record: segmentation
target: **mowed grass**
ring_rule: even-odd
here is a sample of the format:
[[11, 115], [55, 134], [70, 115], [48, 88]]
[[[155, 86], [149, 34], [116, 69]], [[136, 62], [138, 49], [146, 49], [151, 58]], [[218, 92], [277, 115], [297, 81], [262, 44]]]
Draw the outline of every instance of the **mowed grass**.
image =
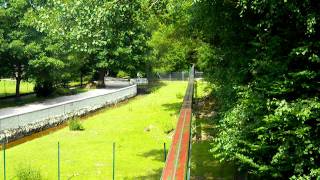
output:
[[[15, 95], [16, 89], [16, 82], [15, 80], [7, 79], [0, 79], [0, 97], [11, 96], [11, 95]], [[29, 93], [33, 92], [34, 87], [34, 83], [30, 82], [28, 82], [22, 81], [20, 85], [20, 93], [22, 94]]]
[[[117, 107], [108, 108], [90, 117], [83, 121], [84, 131], [73, 132], [67, 127], [48, 135], [11, 148], [6, 151], [7, 157], [7, 179], [14, 179], [17, 172], [23, 168], [28, 168], [39, 171], [44, 179], [57, 179], [57, 143], [60, 142], [61, 150], [61, 179], [112, 179], [112, 143], [116, 142], [116, 156], [115, 169], [116, 179], [159, 179], [164, 165], [163, 148], [163, 143], [166, 142], [169, 148], [172, 137], [172, 130], [176, 124], [177, 118], [182, 101], [182, 95], [186, 89], [187, 82], [165, 82], [160, 88], [147, 95], [141, 95]], [[3, 166], [1, 165], [0, 173], [2, 177]]]

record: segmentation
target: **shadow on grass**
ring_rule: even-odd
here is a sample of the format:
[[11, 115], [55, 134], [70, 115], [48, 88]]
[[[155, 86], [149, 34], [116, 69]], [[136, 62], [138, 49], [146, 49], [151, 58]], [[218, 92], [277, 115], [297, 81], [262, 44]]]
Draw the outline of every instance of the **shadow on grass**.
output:
[[[162, 168], [158, 168], [160, 169], [151, 170], [148, 171], [146, 170], [144, 175], [126, 177], [123, 179], [128, 180], [134, 179], [141, 180], [159, 180], [161, 176], [162, 170]], [[141, 156], [145, 158], [150, 158], [153, 160], [157, 161], [164, 162], [164, 153], [162, 149], [154, 149], [147, 152], [145, 152], [141, 154], [138, 155]]]
[[151, 158], [154, 160], [164, 162], [164, 153], [163, 149], [153, 149], [153, 150], [146, 152], [142, 154], [139, 155], [146, 158], [152, 157]]
[[218, 130], [218, 123], [217, 114], [215, 110], [216, 105], [213, 99], [207, 98], [209, 99], [197, 99], [194, 109], [195, 115], [196, 113], [195, 119], [193, 122], [193, 126], [195, 127], [194, 138], [192, 143], [191, 160], [191, 179], [198, 180], [212, 179], [215, 180], [239, 180], [246, 179], [244, 173], [240, 173], [237, 169], [236, 165], [232, 162], [220, 162], [218, 159], [214, 158], [214, 154], [210, 153], [210, 149], [214, 148], [213, 138], [217, 136]]
[[138, 86], [138, 93], [141, 94], [148, 94], [153, 93], [160, 89], [162, 87], [166, 85], [164, 82], [158, 81], [152, 81], [151, 83], [150, 81], [148, 85], [146, 85]]
[[179, 102], [175, 103], [163, 104], [162, 107], [164, 107], [164, 110], [174, 112], [174, 114], [177, 114], [175, 115], [179, 114], [182, 104], [181, 102]]
[[161, 177], [162, 168], [160, 169], [154, 170], [150, 172], [151, 171], [147, 172], [146, 171], [146, 175], [137, 176], [133, 177], [124, 177], [124, 180], [133, 180], [131, 179], [138, 180], [159, 180]]
[[212, 153], [209, 151], [212, 147], [209, 141], [200, 141], [192, 144], [191, 171], [191, 179], [199, 180], [210, 179], [215, 179], [232, 180], [237, 179], [236, 170], [233, 164], [229, 163], [221, 163], [213, 157]]
[[44, 98], [40, 98], [35, 96], [35, 94], [30, 94], [32, 95], [24, 96], [17, 98], [1, 99], [0, 102], [0, 108], [4, 108], [18, 106], [22, 106], [29, 103], [38, 102], [38, 101], [41, 102], [46, 99]]

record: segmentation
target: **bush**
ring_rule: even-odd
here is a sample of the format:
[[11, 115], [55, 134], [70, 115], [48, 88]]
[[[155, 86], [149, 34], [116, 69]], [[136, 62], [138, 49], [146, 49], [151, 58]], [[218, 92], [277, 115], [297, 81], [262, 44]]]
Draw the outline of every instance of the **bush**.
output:
[[34, 91], [38, 97], [46, 97], [50, 95], [54, 92], [54, 88], [52, 84], [53, 83], [48, 83], [49, 82], [45, 83], [37, 83], [34, 88]]
[[73, 119], [69, 121], [69, 130], [74, 131], [83, 131], [84, 129], [83, 125], [81, 123], [78, 119]]
[[185, 96], [183, 94], [179, 92], [180, 93], [176, 93], [176, 98], [181, 99]]
[[128, 73], [127, 73], [123, 71], [119, 71], [117, 75], [118, 78], [129, 78], [129, 77]]
[[59, 96], [66, 95], [70, 95], [71, 94], [69, 89], [65, 88], [57, 88], [54, 92], [54, 94]]
[[29, 167], [20, 167], [16, 172], [16, 176], [18, 180], [41, 180], [42, 178], [41, 174], [39, 170], [33, 169], [32, 168], [28, 166]]

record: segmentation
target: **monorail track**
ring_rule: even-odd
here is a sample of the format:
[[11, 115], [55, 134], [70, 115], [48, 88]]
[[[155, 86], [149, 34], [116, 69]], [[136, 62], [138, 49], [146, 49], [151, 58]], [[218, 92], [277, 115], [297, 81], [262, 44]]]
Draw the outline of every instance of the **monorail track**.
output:
[[188, 84], [182, 107], [181, 108], [179, 117], [171, 147], [168, 154], [165, 166], [162, 173], [161, 180], [182, 180], [189, 179], [190, 175], [189, 166], [191, 146], [191, 130], [192, 110], [192, 106], [194, 90], [194, 66], [192, 66], [190, 74], [190, 78]]

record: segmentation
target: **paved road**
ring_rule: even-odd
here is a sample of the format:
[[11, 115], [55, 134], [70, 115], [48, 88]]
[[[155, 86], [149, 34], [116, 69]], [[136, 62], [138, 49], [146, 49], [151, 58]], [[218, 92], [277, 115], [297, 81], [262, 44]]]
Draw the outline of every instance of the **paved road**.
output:
[[97, 89], [82, 93], [74, 95], [58, 97], [58, 98], [49, 99], [44, 101], [32, 103], [17, 107], [12, 107], [0, 109], [0, 118], [7, 116], [30, 112], [46, 108], [60, 104], [67, 103], [67, 102], [93, 97], [108, 93], [113, 92], [116, 90], [130, 85], [128, 81], [126, 81], [115, 79], [106, 79], [106, 82], [107, 88], [103, 89]]

